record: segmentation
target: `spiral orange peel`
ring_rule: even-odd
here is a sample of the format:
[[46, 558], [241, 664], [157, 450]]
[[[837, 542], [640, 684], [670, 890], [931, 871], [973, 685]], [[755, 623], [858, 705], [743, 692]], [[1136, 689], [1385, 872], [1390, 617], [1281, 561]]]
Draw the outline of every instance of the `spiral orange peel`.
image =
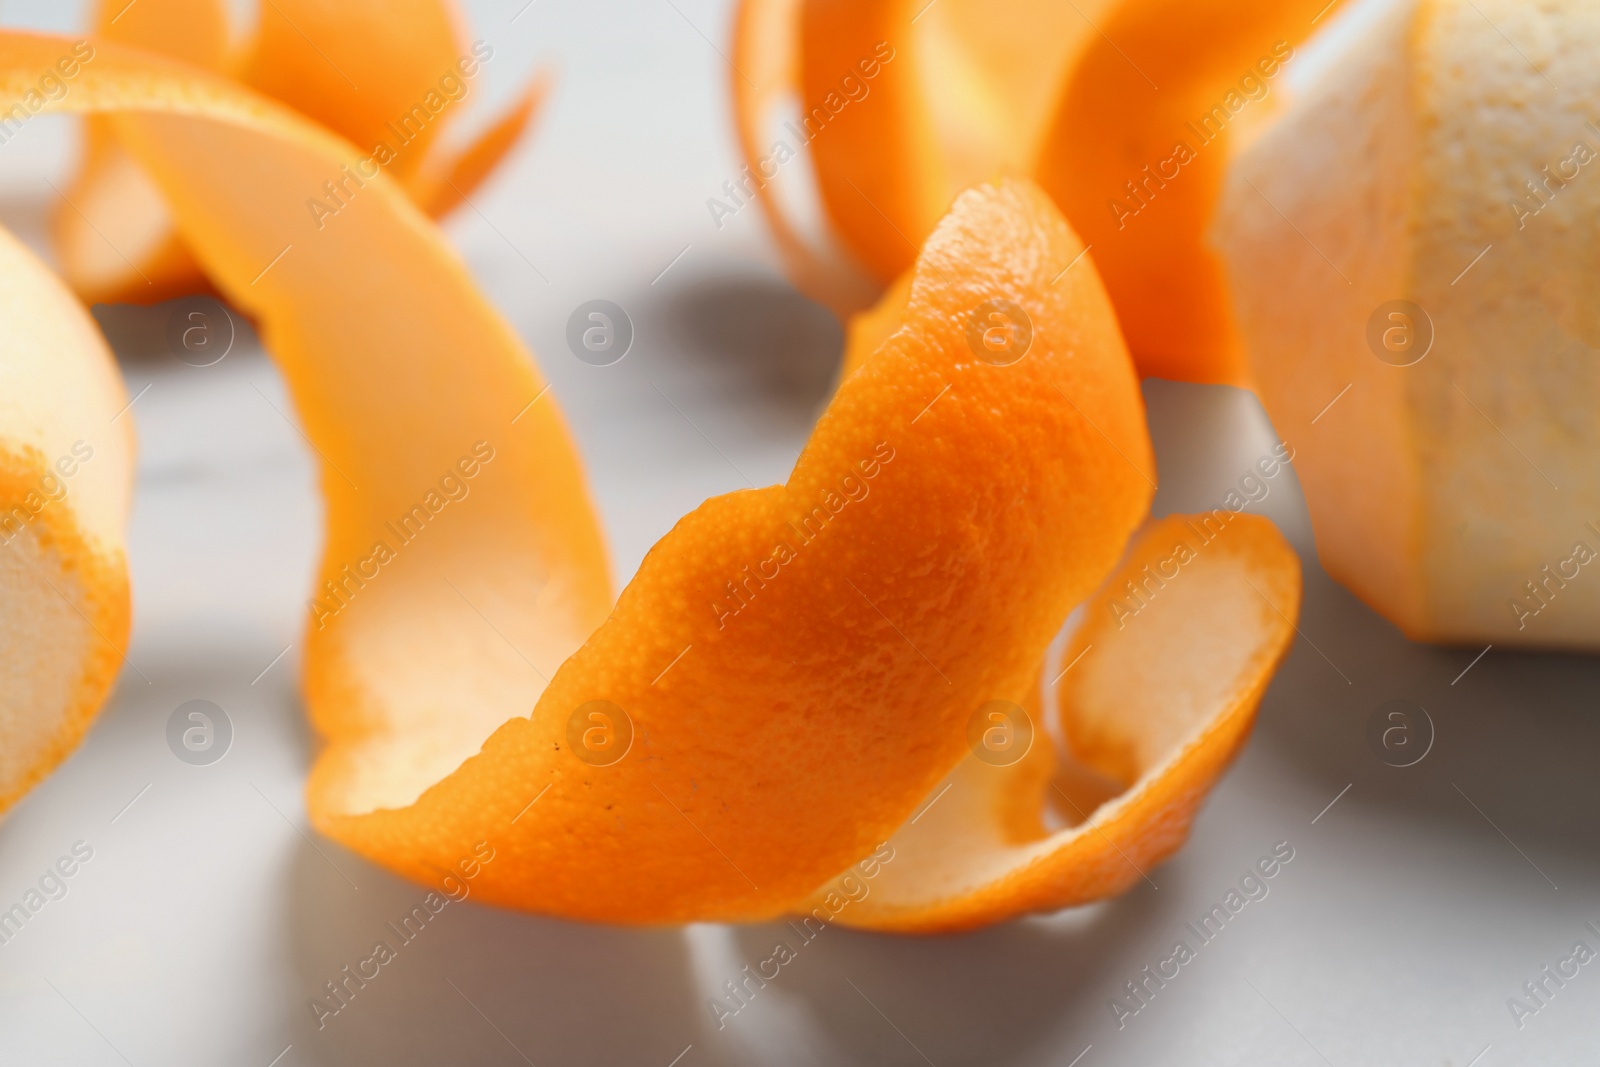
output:
[[[961, 189], [1001, 172], [1033, 175], [1092, 249], [1142, 376], [1243, 385], [1249, 383], [1220, 262], [1205, 238], [1234, 147], [1278, 105], [1282, 62], [1339, 0], [1085, 0], [1072, 4], [1026, 0], [743, 0], [735, 21], [732, 96], [747, 168], [742, 187], [760, 202], [796, 285], [843, 316], [859, 308], [874, 285], [885, 286], [910, 266], [919, 245]], [[827, 233], [805, 241], [788, 197], [778, 196], [795, 167], [772, 137], [791, 150], [807, 147]], [[843, 288], [832, 245], [870, 281]], [[799, 116], [774, 131], [774, 124], [795, 101]]]
[[1244, 386], [1251, 383], [1222, 263], [1208, 238], [1228, 166], [1241, 146], [1279, 110], [1286, 96], [1284, 70], [1292, 69], [1296, 47], [1339, 7], [1329, 0], [1124, 0], [1111, 8], [1065, 84], [1033, 172], [1091, 247], [1143, 375]]
[[[929, 797], [925, 809], [888, 840], [895, 858], [875, 877], [869, 894], [838, 915], [844, 925], [905, 932], [946, 932], [1107, 898], [1138, 884], [1183, 843], [1200, 804], [1249, 736], [1260, 698], [1293, 637], [1301, 591], [1298, 559], [1269, 520], [1240, 514], [1223, 526], [1210, 516], [1170, 516], [1143, 529], [1124, 560], [1092, 599], [1063, 656], [1057, 706], [1073, 761], [1060, 761], [1046, 738], [1037, 736], [1024, 758], [1004, 767], [970, 754]], [[1039, 815], [1052, 807], [1072, 825], [1048, 832]]]
[[[279, 0], [263, 5], [253, 39], [237, 46], [230, 41], [230, 15], [224, 0], [118, 0], [97, 4], [90, 22], [94, 39], [148, 50], [237, 80], [292, 107], [369, 151], [360, 162], [388, 170], [433, 217], [443, 217], [469, 198], [525, 134], [550, 86], [548, 73], [537, 73], [498, 117], [470, 142], [446, 146], [438, 138], [456, 119], [491, 48], [467, 42], [454, 0], [362, 0], [333, 4], [309, 0]], [[82, 166], [62, 194], [51, 230], [64, 275], [84, 302], [154, 302], [206, 288], [206, 279], [176, 232], [161, 195], [127, 153], [106, 120], [89, 119]], [[342, 174], [329, 175], [335, 187], [308, 190], [306, 199], [337, 213], [352, 186]]]
[[[747, 166], [739, 190], [759, 202], [791, 277], [801, 290], [845, 317], [871, 302], [874, 291], [911, 267], [922, 243], [959, 191], [1004, 169], [1026, 174], [1062, 72], [1093, 29], [1069, 6], [1037, 0], [867, 0], [743, 0], [735, 13], [730, 84], [738, 135]], [[808, 148], [816, 187], [828, 224], [822, 234], [810, 234], [795, 215], [797, 165], [788, 160]], [[1108, 0], [1086, 0], [1076, 7], [1096, 13]], [[795, 101], [799, 114], [780, 126]], [[1024, 41], [1016, 28], [1030, 29]]]
[[[885, 841], [903, 840], [906, 872], [851, 921], [887, 929], [948, 929], [1093, 898], [1129, 884], [1111, 851], [1151, 864], [1178, 846], [1198, 802], [1237, 748], [1292, 625], [1299, 582], [1294, 556], [1265, 521], [1239, 517], [1129, 620], [1106, 609], [1114, 578], [1145, 582], [1172, 523], [1158, 524], [1117, 568], [1153, 494], [1153, 464], [1137, 379], [1103, 287], [1072, 230], [1037, 186], [1008, 178], [961, 193], [872, 327], [853, 331], [849, 371], [785, 484], [708, 499], [655, 545], [613, 607], [604, 548], [570, 436], [530, 357], [402, 186], [380, 173], [322, 230], [305, 217], [303, 196], [359, 151], [332, 133], [225, 78], [107, 42], [57, 107], [102, 113], [168, 202], [179, 232], [226, 296], [257, 319], [321, 463], [328, 532], [305, 650], [305, 700], [325, 745], [308, 783], [308, 813], [318, 829], [394, 872], [428, 881], [490, 841], [497, 852], [474, 886], [490, 902], [569, 917], [632, 923], [762, 919], [797, 909]], [[972, 713], [997, 701], [1037, 710], [1041, 663], [1069, 611], [1087, 601], [1089, 654], [1063, 689], [1063, 719], [1079, 760], [1129, 788], [1095, 836], [1045, 834], [1037, 794], [1053, 767], [1042, 747], [1006, 778], [998, 834], [1009, 842], [1037, 836], [1038, 863], [997, 854], [983, 832], [951, 840], [942, 861], [924, 857], [918, 811], [968, 752]], [[0, 93], [19, 93], [67, 42], [57, 38], [0, 32]], [[990, 336], [986, 314], [997, 304], [1027, 329]], [[985, 806], [953, 795], [952, 814]]]

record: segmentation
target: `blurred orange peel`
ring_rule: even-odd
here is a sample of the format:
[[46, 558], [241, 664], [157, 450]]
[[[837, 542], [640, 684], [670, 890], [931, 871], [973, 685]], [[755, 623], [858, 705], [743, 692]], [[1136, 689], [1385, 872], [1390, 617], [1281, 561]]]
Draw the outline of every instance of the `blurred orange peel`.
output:
[[[1141, 375], [1247, 386], [1249, 379], [1220, 261], [1207, 239], [1227, 164], [1235, 151], [1281, 104], [1283, 67], [1340, 0], [1078, 0], [741, 0], [735, 17], [730, 88], [745, 167], [734, 193], [760, 203], [790, 276], [803, 291], [846, 317], [909, 268], [920, 245], [962, 189], [1000, 173], [1029, 174], [1046, 190], [1093, 252]], [[823, 219], [805, 225], [805, 164], [788, 162], [805, 150]]]
[[[426, 882], [487, 841], [497, 852], [474, 888], [492, 903], [581, 919], [633, 923], [757, 920], [807, 909], [859, 926], [906, 931], [958, 929], [1119, 893], [1179, 846], [1202, 799], [1243, 741], [1267, 679], [1291, 640], [1300, 591], [1297, 557], [1264, 518], [1162, 520], [1139, 533], [1153, 493], [1153, 463], [1136, 374], [1092, 261], [1063, 274], [1085, 249], [1047, 197], [1025, 179], [980, 184], [959, 196], [885, 303], [851, 330], [847, 373], [785, 484], [710, 498], [658, 541], [614, 605], [602, 537], [568, 430], [532, 359], [401, 184], [382, 173], [321, 230], [307, 217], [303, 200], [361, 151], [310, 120], [225, 78], [107, 42], [53, 107], [99, 113], [164, 197], [184, 241], [226, 297], [257, 318], [321, 463], [327, 538], [304, 658], [307, 710], [326, 743], [308, 783], [307, 810], [316, 828], [389, 869]], [[0, 99], [17, 96], [72, 43], [62, 38], [0, 32]], [[1079, 604], [1087, 612], [1054, 684], [1068, 759], [1049, 742], [1041, 685], [1052, 639]], [[1015, 761], [993, 758], [986, 719], [998, 706], [1033, 740]], [[835, 879], [850, 878], [872, 856], [872, 893], [841, 911]], [[1075, 827], [1047, 826], [1047, 793], [1079, 806]], [[84, 343], [81, 362], [105, 370], [104, 349]], [[54, 414], [64, 441], [81, 413]]]
[[[445, 145], [439, 136], [457, 119], [494, 50], [483, 41], [468, 44], [454, 0], [355, 0], [334, 4], [313, 0], [272, 0], [261, 5], [259, 23], [251, 40], [233, 43], [226, 0], [103, 0], [92, 14], [90, 52], [100, 40], [141, 48], [235, 80], [296, 109], [369, 152], [305, 197], [307, 211], [321, 219], [337, 213], [381, 167], [428, 213], [440, 218], [465, 202], [519, 141], [549, 89], [549, 72], [537, 73], [508, 106], [473, 141]], [[119, 142], [111, 123], [93, 117], [88, 124], [83, 162], [56, 211], [51, 233], [64, 276], [85, 302], [154, 302], [206, 288], [206, 280], [175, 230], [163, 198]]]

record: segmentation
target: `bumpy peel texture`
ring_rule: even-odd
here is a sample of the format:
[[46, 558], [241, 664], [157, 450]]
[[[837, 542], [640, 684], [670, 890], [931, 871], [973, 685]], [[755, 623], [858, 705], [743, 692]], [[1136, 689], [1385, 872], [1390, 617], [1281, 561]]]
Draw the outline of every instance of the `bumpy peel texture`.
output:
[[[1284, 71], [1299, 44], [1329, 18], [1340, 0], [1092, 0], [1068, 4], [1032, 0], [742, 0], [735, 23], [731, 94], [747, 169], [745, 191], [762, 206], [792, 279], [809, 295], [843, 314], [859, 309], [869, 292], [901, 275], [959, 190], [1002, 173], [1033, 175], [1092, 248], [1141, 375], [1244, 386], [1249, 380], [1221, 264], [1207, 239], [1224, 173], [1235, 152], [1285, 99]], [[820, 227], [803, 225], [796, 171], [810, 166], [824, 220]]]
[[[1236, 749], [1295, 614], [1299, 572], [1279, 537], [1258, 521], [1240, 519], [1121, 632], [1101, 636], [1105, 584], [1149, 506], [1154, 472], [1135, 373], [1092, 260], [1046, 196], [1024, 180], [982, 184], [959, 196], [871, 326], [853, 331], [849, 370], [786, 484], [709, 499], [658, 542], [613, 607], [603, 545], [566, 427], [527, 354], [410, 197], [385, 174], [366, 183], [328, 226], [316, 227], [303, 200], [359, 150], [301, 116], [216, 76], [107, 43], [59, 106], [102, 113], [165, 198], [183, 238], [227, 297], [258, 319], [322, 465], [328, 536], [306, 641], [306, 702], [326, 745], [312, 774], [307, 805], [316, 827], [386, 867], [427, 880], [491, 841], [498, 854], [476, 885], [491, 902], [582, 918], [626, 922], [762, 918], [805, 906], [820, 886], [898, 832], [951, 771], [961, 777], [973, 710], [997, 699], [1039, 709], [1036, 686], [1047, 645], [1073, 606], [1090, 600], [1089, 655], [1062, 691], [1064, 720], [1082, 761], [1129, 791], [1108, 810], [1105, 834], [1046, 835], [1037, 812], [1050, 761], [1044, 747], [1003, 780], [1000, 830], [978, 829], [927, 852], [908, 828], [901, 884], [853, 921], [895, 929], [949, 929], [1120, 891], [1131, 878], [1100, 842], [1113, 840], [1141, 866], [1175, 849], [1199, 800]], [[0, 92], [17, 93], [69, 43], [60, 39], [0, 33]], [[1032, 331], [1025, 353], [996, 352], [973, 335], [975, 311], [995, 300], [1024, 311]], [[951, 815], [984, 808], [983, 787], [952, 792]], [[1128, 568], [1165, 549], [1161, 527], [1138, 542]]]
[[[468, 106], [493, 47], [467, 41], [454, 0], [347, 0], [333, 5], [313, 0], [279, 0], [261, 5], [259, 25], [248, 42], [231, 42], [229, 13], [223, 0], [106, 0], [96, 6], [90, 22], [94, 40], [133, 46], [229, 77], [292, 106], [350, 140], [402, 182], [414, 200], [437, 218], [459, 206], [494, 170], [527, 129], [549, 85], [541, 72], [473, 142], [449, 146], [439, 137]], [[114, 123], [91, 117], [81, 167], [65, 189], [52, 226], [55, 249], [67, 280], [86, 302], [152, 302], [207, 288], [207, 278], [178, 234], [161, 193], [118, 141]], [[307, 190], [336, 212], [352, 184], [334, 173], [335, 189]]]

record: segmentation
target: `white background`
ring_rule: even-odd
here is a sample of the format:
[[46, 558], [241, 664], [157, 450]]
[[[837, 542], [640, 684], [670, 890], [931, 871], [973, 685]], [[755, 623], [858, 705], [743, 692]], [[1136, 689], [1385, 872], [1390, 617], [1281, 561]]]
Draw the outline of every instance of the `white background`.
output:
[[[1453, 683], [1479, 650], [1414, 647], [1318, 571], [1293, 474], [1278, 477], [1264, 506], [1308, 556], [1303, 636], [1267, 697], [1250, 747], [1208, 803], [1187, 848], [1118, 901], [959, 937], [910, 939], [828, 930], [721, 1031], [705, 1000], [789, 933], [785, 927], [616, 930], [454, 904], [320, 1032], [306, 1003], [343, 965], [357, 961], [424, 894], [309, 832], [300, 794], [313, 749], [296, 692], [301, 626], [320, 536], [320, 506], [303, 441], [256, 389], [289, 410], [273, 366], [247, 341], [217, 366], [197, 370], [138, 343], [160, 320], [101, 309], [122, 350], [140, 434], [139, 484], [130, 536], [136, 610], [131, 666], [81, 751], [0, 823], [0, 906], [9, 906], [77, 840], [95, 856], [0, 955], [0, 1064], [248, 1065], [479, 1064], [822, 1064], [1227, 1064], [1577, 1064], [1600, 1058], [1600, 964], [1587, 967], [1519, 1032], [1505, 1001], [1600, 924], [1600, 720], [1593, 705], [1600, 673], [1591, 657], [1490, 653]], [[759, 485], [784, 479], [828, 388], [839, 347], [838, 327], [784, 286], [753, 208], [716, 229], [704, 203], [738, 169], [726, 99], [728, 6], [715, 0], [538, 0], [512, 22], [525, 0], [471, 3], [473, 33], [494, 45], [487, 94], [499, 100], [539, 61], [559, 64], [560, 83], [534, 138], [448, 230], [486, 290], [537, 354], [578, 437], [623, 577], [651, 544], [703, 497], [745, 485], [717, 446]], [[1146, 390], [1163, 479], [1156, 512], [1213, 507], [1277, 438], [1248, 395], [1153, 382]], [[1296, 852], [1270, 889], [1120, 1030], [1107, 1003], [1280, 840]], [[0, 151], [0, 219], [33, 242], [71, 150], [71, 124], [43, 118]], [[622, 303], [638, 329], [632, 354], [609, 369], [579, 364], [561, 339], [569, 311], [595, 296]], [[1381, 764], [1364, 741], [1368, 716], [1395, 696], [1423, 705], [1438, 729], [1428, 758], [1403, 771]], [[221, 704], [236, 726], [231, 752], [209, 768], [179, 763], [163, 737], [171, 710], [194, 697]], [[81, 24], [80, 4], [39, 1], [0, 8], [0, 22], [65, 29]]]

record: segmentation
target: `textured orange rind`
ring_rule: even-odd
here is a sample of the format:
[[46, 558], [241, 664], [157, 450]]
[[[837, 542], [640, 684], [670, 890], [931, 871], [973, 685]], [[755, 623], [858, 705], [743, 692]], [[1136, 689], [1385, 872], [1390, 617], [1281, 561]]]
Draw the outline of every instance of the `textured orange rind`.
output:
[[[363, 156], [401, 180], [412, 197], [437, 219], [457, 208], [490, 176], [527, 131], [550, 87], [548, 73], [537, 74], [502, 113], [471, 141], [454, 146], [439, 139], [465, 107], [493, 50], [482, 42], [468, 44], [453, 0], [361, 0], [331, 4], [310, 0], [280, 0], [262, 5], [259, 24], [251, 41], [232, 43], [227, 6], [222, 0], [117, 0], [99, 4], [91, 20], [92, 40], [134, 46], [231, 78], [292, 106], [369, 151]], [[178, 235], [160, 194], [126, 152], [106, 120], [90, 118], [81, 168], [64, 190], [52, 223], [53, 243], [65, 277], [85, 302], [154, 302], [209, 288], [207, 279]], [[337, 212], [353, 186], [338, 173], [328, 176], [336, 188], [307, 190], [307, 196]]]
[[[1284, 64], [1336, 5], [1323, 0], [1083, 0], [1073, 4], [1020, 0], [742, 0], [735, 22], [735, 73], [730, 83], [748, 183], [766, 215], [786, 268], [798, 287], [843, 315], [861, 308], [871, 287], [887, 285], [909, 268], [919, 246], [959, 190], [1000, 173], [1031, 174], [1053, 198], [1096, 257], [1141, 375], [1202, 382], [1250, 384], [1220, 263], [1206, 239], [1227, 164], [1237, 145], [1279, 105]], [[795, 195], [777, 196], [775, 189], [802, 184], [794, 173], [807, 162], [772, 164], [774, 137], [804, 151], [825, 223], [822, 234], [802, 240]], [[775, 116], [794, 111], [798, 117], [774, 131]]]
[[[805, 906], [816, 888], [896, 836], [966, 755], [971, 714], [996, 700], [1034, 706], [1045, 649], [1072, 608], [1090, 598], [1090, 619], [1078, 640], [1105, 641], [1107, 669], [1131, 692], [1178, 662], [1126, 718], [1087, 680], [1066, 683], [1065, 725], [1079, 759], [1131, 789], [1112, 806], [1113, 828], [1149, 864], [1176, 848], [1199, 800], [1236, 749], [1294, 614], [1298, 571], [1275, 533], [1243, 519], [1152, 604], [1127, 636], [1101, 636], [1104, 585], [1149, 506], [1154, 471], [1136, 376], [1104, 290], [1080, 241], [1036, 186], [1010, 179], [965, 191], [927, 239], [906, 281], [852, 338], [851, 367], [786, 484], [713, 498], [687, 516], [651, 551], [613, 608], [601, 537], [567, 432], [530, 359], [400, 184], [380, 173], [326, 228], [312, 229], [303, 194], [358, 151], [332, 133], [228, 80], [108, 43], [60, 106], [107, 113], [119, 139], [167, 199], [181, 235], [225, 295], [258, 319], [322, 465], [328, 536], [307, 639], [306, 702], [326, 745], [309, 783], [308, 808], [317, 828], [400, 874], [427, 880], [490, 840], [498, 856], [477, 885], [487, 901], [578, 918], [634, 923], [761, 919]], [[1121, 891], [1129, 877], [1078, 838], [1048, 844], [1047, 879], [993, 869], [962, 840], [931, 866], [908, 839], [901, 868], [968, 872], [957, 899], [886, 891], [851, 921], [891, 929], [948, 929]], [[998, 837], [1014, 842], [1040, 825], [1035, 793], [1051, 768], [1041, 747], [997, 804]], [[0, 92], [16, 92], [63, 40], [0, 33]], [[1214, 677], [1180, 644], [1196, 616], [1233, 651]], [[1245, 612], [1237, 579], [1255, 577], [1281, 626]], [[1161, 700], [1199, 686], [1210, 694], [1175, 725]], [[1235, 613], [1220, 620], [1183, 612], [1200, 586]], [[1025, 332], [985, 332], [995, 305], [1027, 324]], [[1087, 658], [1080, 679], [1103, 677]]]

